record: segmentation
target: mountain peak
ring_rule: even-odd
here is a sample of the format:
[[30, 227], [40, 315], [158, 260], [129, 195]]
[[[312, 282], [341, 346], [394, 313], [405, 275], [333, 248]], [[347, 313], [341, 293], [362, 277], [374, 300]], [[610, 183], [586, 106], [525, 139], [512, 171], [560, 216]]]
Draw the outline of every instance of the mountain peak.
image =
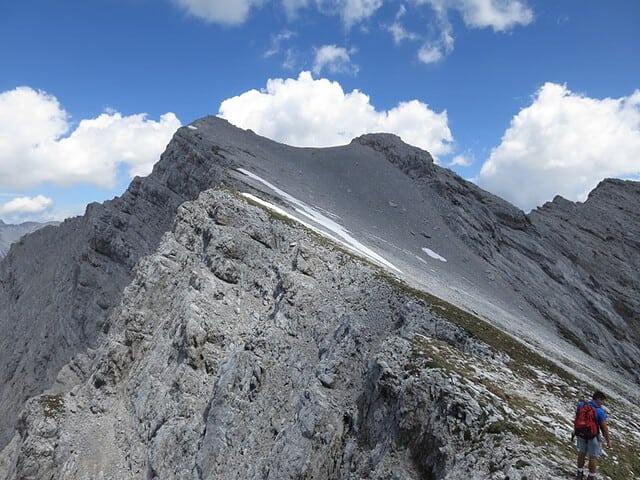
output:
[[432, 157], [429, 152], [405, 143], [399, 136], [387, 133], [369, 133], [360, 136], [352, 140], [351, 144], [359, 144], [373, 149], [384, 154], [390, 162], [400, 168], [402, 172], [414, 179], [426, 177], [433, 172], [434, 162]]
[[594, 202], [611, 204], [616, 203], [625, 204], [631, 202], [635, 199], [640, 201], [640, 182], [636, 181], [608, 178], [601, 181], [589, 194], [587, 202]]

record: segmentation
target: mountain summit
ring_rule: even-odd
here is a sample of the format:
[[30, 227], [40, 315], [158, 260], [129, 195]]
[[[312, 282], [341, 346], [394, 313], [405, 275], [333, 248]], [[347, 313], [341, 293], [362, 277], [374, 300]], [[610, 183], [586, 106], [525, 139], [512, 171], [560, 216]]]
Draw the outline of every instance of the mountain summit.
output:
[[1, 374], [0, 473], [9, 478], [565, 478], [575, 462], [568, 439], [574, 403], [595, 387], [612, 397], [613, 432], [619, 443], [615, 464], [602, 472], [610, 478], [629, 478], [639, 473], [637, 428], [640, 416], [628, 407], [640, 401], [640, 316], [640, 183], [604, 180], [583, 204], [557, 198], [528, 215], [434, 163], [430, 155], [390, 134], [366, 134], [343, 146], [323, 149], [290, 147], [237, 128], [217, 117], [206, 117], [178, 130], [149, 177], [135, 179], [121, 198], [88, 206], [85, 215], [26, 236], [0, 264]]

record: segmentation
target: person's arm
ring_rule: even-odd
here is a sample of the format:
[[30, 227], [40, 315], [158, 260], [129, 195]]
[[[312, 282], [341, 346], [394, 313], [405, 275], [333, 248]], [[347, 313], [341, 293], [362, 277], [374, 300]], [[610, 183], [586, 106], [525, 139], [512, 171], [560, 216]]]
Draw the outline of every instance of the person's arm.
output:
[[600, 422], [600, 427], [608, 448], [611, 448], [611, 441], [609, 432], [607, 422], [608, 421], [604, 420]]

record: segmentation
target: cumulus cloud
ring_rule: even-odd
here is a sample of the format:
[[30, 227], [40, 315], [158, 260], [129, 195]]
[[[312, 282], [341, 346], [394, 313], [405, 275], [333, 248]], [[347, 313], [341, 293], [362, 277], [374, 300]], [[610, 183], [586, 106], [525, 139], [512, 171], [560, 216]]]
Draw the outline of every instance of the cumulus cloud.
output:
[[583, 201], [602, 178], [613, 177], [632, 178], [640, 175], [640, 89], [627, 97], [598, 99], [572, 92], [565, 86], [547, 82], [538, 91], [531, 105], [523, 109], [513, 118], [498, 147], [494, 149], [482, 167], [478, 180], [480, 186], [505, 198], [526, 211], [552, 199], [557, 193], [572, 201]]
[[42, 195], [38, 195], [34, 197], [23, 196], [14, 198], [0, 206], [0, 215], [20, 213], [40, 213], [53, 205], [53, 200]]
[[345, 94], [339, 83], [323, 79], [314, 79], [310, 72], [301, 72], [297, 79], [269, 79], [264, 90], [252, 90], [222, 102], [218, 114], [241, 128], [249, 128], [264, 136], [289, 144], [299, 146], [333, 146], [349, 143], [351, 139], [364, 133], [379, 132], [397, 133], [406, 142], [428, 150], [435, 157], [451, 152], [452, 139], [446, 111], [438, 113], [429, 109], [428, 105], [415, 100], [400, 103], [389, 111], [376, 111], [368, 96], [357, 90]]
[[208, 22], [235, 25], [243, 24], [248, 18], [251, 8], [255, 6], [260, 6], [265, 0], [235, 0], [231, 1], [227, 0], [173, 0], [176, 4], [184, 9], [189, 14], [193, 16], [198, 17]]
[[350, 51], [342, 47], [338, 47], [335, 45], [325, 45], [317, 49], [316, 48], [313, 70], [314, 74], [320, 74], [324, 68], [331, 73], [343, 73], [356, 74], [358, 71], [358, 67], [351, 62]]
[[118, 169], [124, 167], [131, 176], [148, 174], [180, 123], [174, 114], [168, 113], [161, 116], [159, 121], [149, 120], [145, 114], [125, 116], [113, 111], [104, 113], [96, 118], [82, 120], [73, 130], [68, 116], [54, 96], [26, 87], [19, 87], [0, 94], [0, 188], [25, 189], [48, 182], [59, 185], [69, 185], [84, 183], [109, 188], [115, 186]]
[[[314, 3], [318, 10], [327, 14], [338, 15], [346, 26], [350, 27], [372, 17], [383, 5], [384, 0], [313, 0], [282, 0], [278, 2], [267, 0], [172, 0], [189, 14], [209, 22], [236, 25], [244, 23], [248, 18], [252, 8], [261, 6], [267, 3], [280, 3], [290, 19], [294, 18], [302, 8], [308, 7], [310, 3]], [[429, 5], [439, 15], [445, 15], [448, 10], [457, 11], [462, 17], [466, 25], [477, 28], [491, 28], [497, 31], [506, 31], [518, 25], [527, 25], [533, 21], [533, 12], [527, 5], [526, 0], [410, 0], [413, 5]], [[401, 9], [406, 8], [402, 4]]]

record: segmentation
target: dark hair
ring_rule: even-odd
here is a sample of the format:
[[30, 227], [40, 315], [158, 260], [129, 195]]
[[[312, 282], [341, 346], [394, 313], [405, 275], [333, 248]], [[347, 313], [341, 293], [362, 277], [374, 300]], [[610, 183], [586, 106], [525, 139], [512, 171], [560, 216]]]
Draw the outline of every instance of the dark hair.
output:
[[606, 396], [603, 392], [599, 391], [595, 391], [592, 397], [593, 400], [599, 400], [603, 401], [606, 400]]

